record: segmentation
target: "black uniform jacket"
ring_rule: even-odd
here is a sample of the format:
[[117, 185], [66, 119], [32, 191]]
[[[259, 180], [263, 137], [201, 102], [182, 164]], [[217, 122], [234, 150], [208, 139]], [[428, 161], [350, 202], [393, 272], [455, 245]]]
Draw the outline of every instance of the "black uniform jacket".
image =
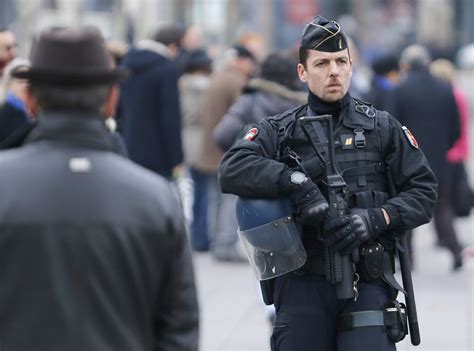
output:
[[[391, 175], [395, 192], [387, 202], [388, 206], [396, 210], [397, 226], [394, 230], [408, 230], [428, 222], [431, 218], [437, 196], [437, 182], [422, 151], [411, 144], [408, 137], [397, 120], [385, 112], [377, 111], [372, 107], [353, 98], [341, 111], [336, 125], [338, 130], [353, 133], [356, 128], [364, 129], [368, 145], [380, 155], [380, 160]], [[223, 192], [233, 193], [245, 197], [275, 197], [280, 195], [278, 186], [281, 175], [289, 170], [288, 165], [278, 159], [278, 153], [282, 153], [281, 147], [283, 139], [289, 136], [281, 131], [294, 129], [291, 136], [294, 140], [303, 134], [297, 122], [298, 118], [309, 113], [307, 106], [303, 106], [274, 117], [268, 118], [256, 125], [256, 136], [252, 139], [255, 132], [247, 134], [247, 138], [236, 143], [224, 156], [219, 169], [219, 181]], [[363, 191], [379, 190], [388, 192], [385, 177], [374, 178], [372, 185], [368, 182]], [[335, 153], [338, 159], [351, 158], [355, 151], [354, 147], [347, 150], [342, 148], [340, 141]], [[381, 132], [382, 116], [386, 122], [386, 142], [383, 148], [379, 145], [380, 141], [377, 137]], [[299, 140], [303, 144], [300, 149], [312, 150], [308, 141]], [[345, 179], [350, 189], [358, 186], [350, 179]], [[321, 188], [323, 184], [310, 174], [311, 178], [316, 181]], [[344, 136], [336, 131], [337, 140]]]
[[167, 181], [122, 157], [111, 152], [110, 135], [99, 117], [70, 113], [64, 114], [44, 114], [39, 117], [39, 123], [28, 136], [25, 146], [0, 152], [0, 348], [6, 350], [70, 351], [79, 350], [115, 351], [146, 350], [197, 350], [198, 334], [198, 312], [191, 258], [179, 202]]

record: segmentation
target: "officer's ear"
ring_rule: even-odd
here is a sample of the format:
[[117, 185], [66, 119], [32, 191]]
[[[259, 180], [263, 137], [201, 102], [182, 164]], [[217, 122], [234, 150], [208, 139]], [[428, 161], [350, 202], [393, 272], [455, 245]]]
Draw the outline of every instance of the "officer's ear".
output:
[[298, 63], [297, 70], [300, 81], [304, 82], [302, 83], [307, 83], [307, 73], [306, 69], [304, 65], [300, 63]]

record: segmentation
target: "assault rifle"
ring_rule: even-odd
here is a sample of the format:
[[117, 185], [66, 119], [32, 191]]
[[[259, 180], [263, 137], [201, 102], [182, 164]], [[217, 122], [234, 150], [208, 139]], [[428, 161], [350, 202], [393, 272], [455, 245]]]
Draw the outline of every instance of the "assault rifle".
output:
[[[325, 166], [326, 172], [325, 179], [328, 189], [329, 217], [335, 217], [347, 215], [349, 211], [347, 204], [347, 196], [348, 194], [347, 185], [342, 176], [338, 165], [335, 159], [335, 154], [333, 134], [333, 121], [331, 115], [323, 115], [319, 116], [300, 117], [301, 126], [312, 147]], [[352, 259], [347, 255], [343, 255], [328, 248], [325, 248], [326, 277], [329, 282], [335, 285], [337, 297], [340, 299], [357, 298], [357, 291], [356, 287], [357, 281], [354, 281], [355, 273], [353, 263], [358, 262], [358, 252], [352, 253]]]

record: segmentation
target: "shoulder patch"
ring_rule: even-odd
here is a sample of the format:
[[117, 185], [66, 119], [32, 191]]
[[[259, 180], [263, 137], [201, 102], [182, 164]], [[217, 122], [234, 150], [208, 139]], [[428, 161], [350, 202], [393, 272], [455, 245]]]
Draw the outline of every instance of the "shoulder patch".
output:
[[246, 133], [243, 139], [246, 140], [251, 141], [256, 137], [258, 133], [258, 129], [254, 127], [253, 127]]
[[403, 130], [405, 135], [410, 143], [414, 148], [418, 149], [419, 147], [418, 143], [413, 135], [410, 131], [406, 126], [402, 126], [402, 130]]

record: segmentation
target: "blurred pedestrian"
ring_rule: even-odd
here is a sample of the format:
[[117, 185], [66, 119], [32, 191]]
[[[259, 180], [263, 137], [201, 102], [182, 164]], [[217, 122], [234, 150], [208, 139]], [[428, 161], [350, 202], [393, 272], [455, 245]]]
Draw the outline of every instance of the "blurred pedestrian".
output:
[[15, 35], [9, 30], [5, 28], [0, 28], [0, 78], [3, 74], [3, 71], [6, 65], [16, 57], [16, 47], [17, 47]]
[[394, 100], [393, 113], [400, 122], [405, 125], [417, 136], [418, 144], [426, 156], [439, 182], [439, 188], [438, 199], [433, 218], [438, 240], [446, 244], [452, 256], [452, 266], [454, 270], [461, 268], [462, 264], [461, 252], [462, 248], [458, 241], [453, 223], [454, 215], [452, 207], [449, 200], [452, 169], [446, 157], [447, 152], [451, 149], [460, 135], [459, 114], [452, 88], [445, 82], [431, 75], [428, 68], [431, 61], [430, 55], [425, 47], [418, 45], [412, 45], [403, 50], [400, 60], [400, 65], [403, 75], [400, 84], [394, 91]]
[[198, 350], [198, 312], [191, 257], [179, 202], [166, 180], [111, 152], [111, 139], [103, 120], [117, 100], [115, 83], [123, 76], [123, 69], [113, 69], [100, 33], [91, 27], [80, 29], [51, 29], [41, 33], [32, 50], [30, 70], [13, 74], [19, 79], [29, 79], [28, 105], [39, 105], [38, 123], [22, 147], [0, 153], [2, 200], [0, 207], [1, 224], [0, 239], [0, 309], [0, 337], [2, 349], [19, 350], [151, 350]]
[[[469, 110], [467, 98], [463, 91], [455, 84], [455, 68], [453, 63], [446, 59], [437, 59], [430, 64], [429, 68], [431, 73], [435, 76], [447, 82], [452, 87], [459, 113], [461, 133], [452, 148], [448, 150], [447, 159], [453, 170], [451, 181], [450, 201], [456, 215], [465, 217], [469, 216], [474, 205], [474, 194], [472, 189], [469, 184], [467, 171], [465, 164], [468, 160], [469, 152]], [[442, 241], [440, 244], [445, 245]]]
[[298, 91], [299, 86], [296, 71], [296, 66], [292, 60], [278, 53], [272, 53], [259, 65], [259, 77], [250, 79], [246, 85], [242, 95], [238, 97], [213, 131], [213, 136], [215, 141], [223, 151], [227, 151], [237, 139], [240, 133], [244, 132], [244, 127], [258, 122], [265, 117], [275, 115], [305, 102], [307, 97], [307, 93]]
[[[401, 288], [395, 281], [393, 263], [398, 231], [429, 222], [436, 199], [436, 180], [414, 138], [389, 114], [350, 96], [348, 92], [352, 73], [352, 61], [345, 34], [337, 22], [318, 16], [305, 26], [301, 40], [300, 61], [297, 67], [299, 77], [309, 88], [307, 104], [261, 120], [225, 153], [219, 168], [219, 181], [223, 191], [240, 195], [237, 209], [241, 236], [246, 243], [249, 260], [261, 280], [267, 303], [274, 301], [276, 316], [270, 343], [272, 351], [391, 351], [396, 349], [395, 344], [406, 336], [406, 318], [396, 297]], [[332, 115], [325, 122], [309, 121], [307, 125], [302, 117]], [[328, 258], [338, 253], [343, 258], [339, 261]], [[345, 257], [349, 260], [345, 270], [341, 261]], [[330, 120], [334, 122], [333, 130], [329, 130]], [[334, 150], [327, 150], [332, 143]], [[339, 274], [339, 279], [330, 279]]]
[[469, 152], [469, 108], [467, 98], [463, 91], [455, 84], [455, 68], [453, 63], [446, 59], [436, 59], [428, 66], [431, 74], [447, 82], [452, 87], [459, 113], [460, 121], [460, 135], [453, 146], [449, 150], [447, 155], [448, 161], [452, 163], [465, 162], [468, 160]]
[[158, 29], [152, 38], [139, 41], [125, 56], [122, 60], [122, 65], [130, 70], [131, 74], [121, 85], [121, 93], [118, 112], [118, 123], [119, 129], [125, 141], [131, 160], [169, 179], [176, 178], [181, 172], [183, 157], [181, 137], [181, 117], [178, 86], [178, 81], [180, 70], [175, 59], [178, 54], [183, 33], [181, 27], [170, 25]]
[[27, 80], [14, 78], [12, 75], [16, 72], [29, 69], [30, 64], [28, 60], [20, 58], [15, 58], [5, 67], [0, 86], [0, 145], [8, 138], [11, 138], [14, 133], [22, 133], [22, 131], [29, 128], [32, 122], [26, 103]]
[[[179, 80], [181, 109], [183, 116], [183, 123], [182, 136], [184, 151], [184, 163], [192, 180], [192, 207], [190, 223], [190, 236], [192, 248], [197, 251], [208, 251], [210, 244], [208, 230], [208, 213], [207, 209], [208, 203], [208, 176], [200, 171], [196, 166], [202, 153], [203, 143], [203, 127], [198, 114], [198, 107], [200, 106], [203, 92], [208, 88], [209, 80], [209, 76], [212, 71], [212, 62], [205, 49], [195, 49], [186, 53], [183, 63], [183, 74]], [[183, 203], [186, 209], [187, 197], [183, 195]]]
[[209, 198], [208, 205], [209, 230], [211, 238], [211, 247], [213, 256], [219, 261], [236, 262], [247, 262], [245, 258], [238, 248], [237, 225], [235, 215], [235, 203], [236, 199], [234, 195], [222, 194], [217, 183], [217, 167], [223, 155], [222, 150], [217, 146], [212, 137], [213, 130], [223, 117], [235, 100], [240, 96], [245, 85], [254, 72], [257, 66], [255, 58], [252, 53], [243, 46], [235, 45], [224, 53], [222, 67], [211, 75], [208, 87], [203, 94], [198, 113], [203, 129], [202, 144], [202, 152], [196, 165], [197, 170], [208, 177], [208, 194]]
[[[291, 58], [279, 53], [272, 53], [266, 57], [264, 61], [259, 65], [259, 73], [257, 78], [253, 78], [249, 80], [244, 89], [244, 93], [236, 99], [236, 100], [214, 130], [213, 135], [215, 141], [223, 151], [227, 151], [237, 139], [242, 137], [242, 132], [246, 131], [245, 127], [258, 122], [266, 117], [275, 115], [291, 108], [293, 108], [305, 102], [307, 98], [307, 93], [300, 91], [299, 81], [296, 70], [296, 65]], [[275, 311], [273, 306], [265, 306], [265, 311], [267, 319], [273, 324], [275, 316]]]
[[129, 49], [129, 47], [127, 43], [120, 41], [110, 40], [106, 42], [106, 47], [116, 66], [122, 65], [121, 64], [121, 62], [123, 58], [127, 53]]
[[246, 32], [238, 36], [237, 41], [236, 39], [236, 44], [245, 48], [251, 52], [257, 63], [261, 63], [267, 55], [266, 50], [266, 44], [263, 36], [259, 33], [250, 31], [251, 32]]
[[380, 56], [373, 60], [371, 67], [373, 72], [370, 89], [364, 97], [365, 100], [373, 104], [375, 108], [391, 112], [392, 112], [393, 96], [392, 96], [394, 88], [399, 84], [400, 79], [399, 58], [397, 55], [388, 53]]

